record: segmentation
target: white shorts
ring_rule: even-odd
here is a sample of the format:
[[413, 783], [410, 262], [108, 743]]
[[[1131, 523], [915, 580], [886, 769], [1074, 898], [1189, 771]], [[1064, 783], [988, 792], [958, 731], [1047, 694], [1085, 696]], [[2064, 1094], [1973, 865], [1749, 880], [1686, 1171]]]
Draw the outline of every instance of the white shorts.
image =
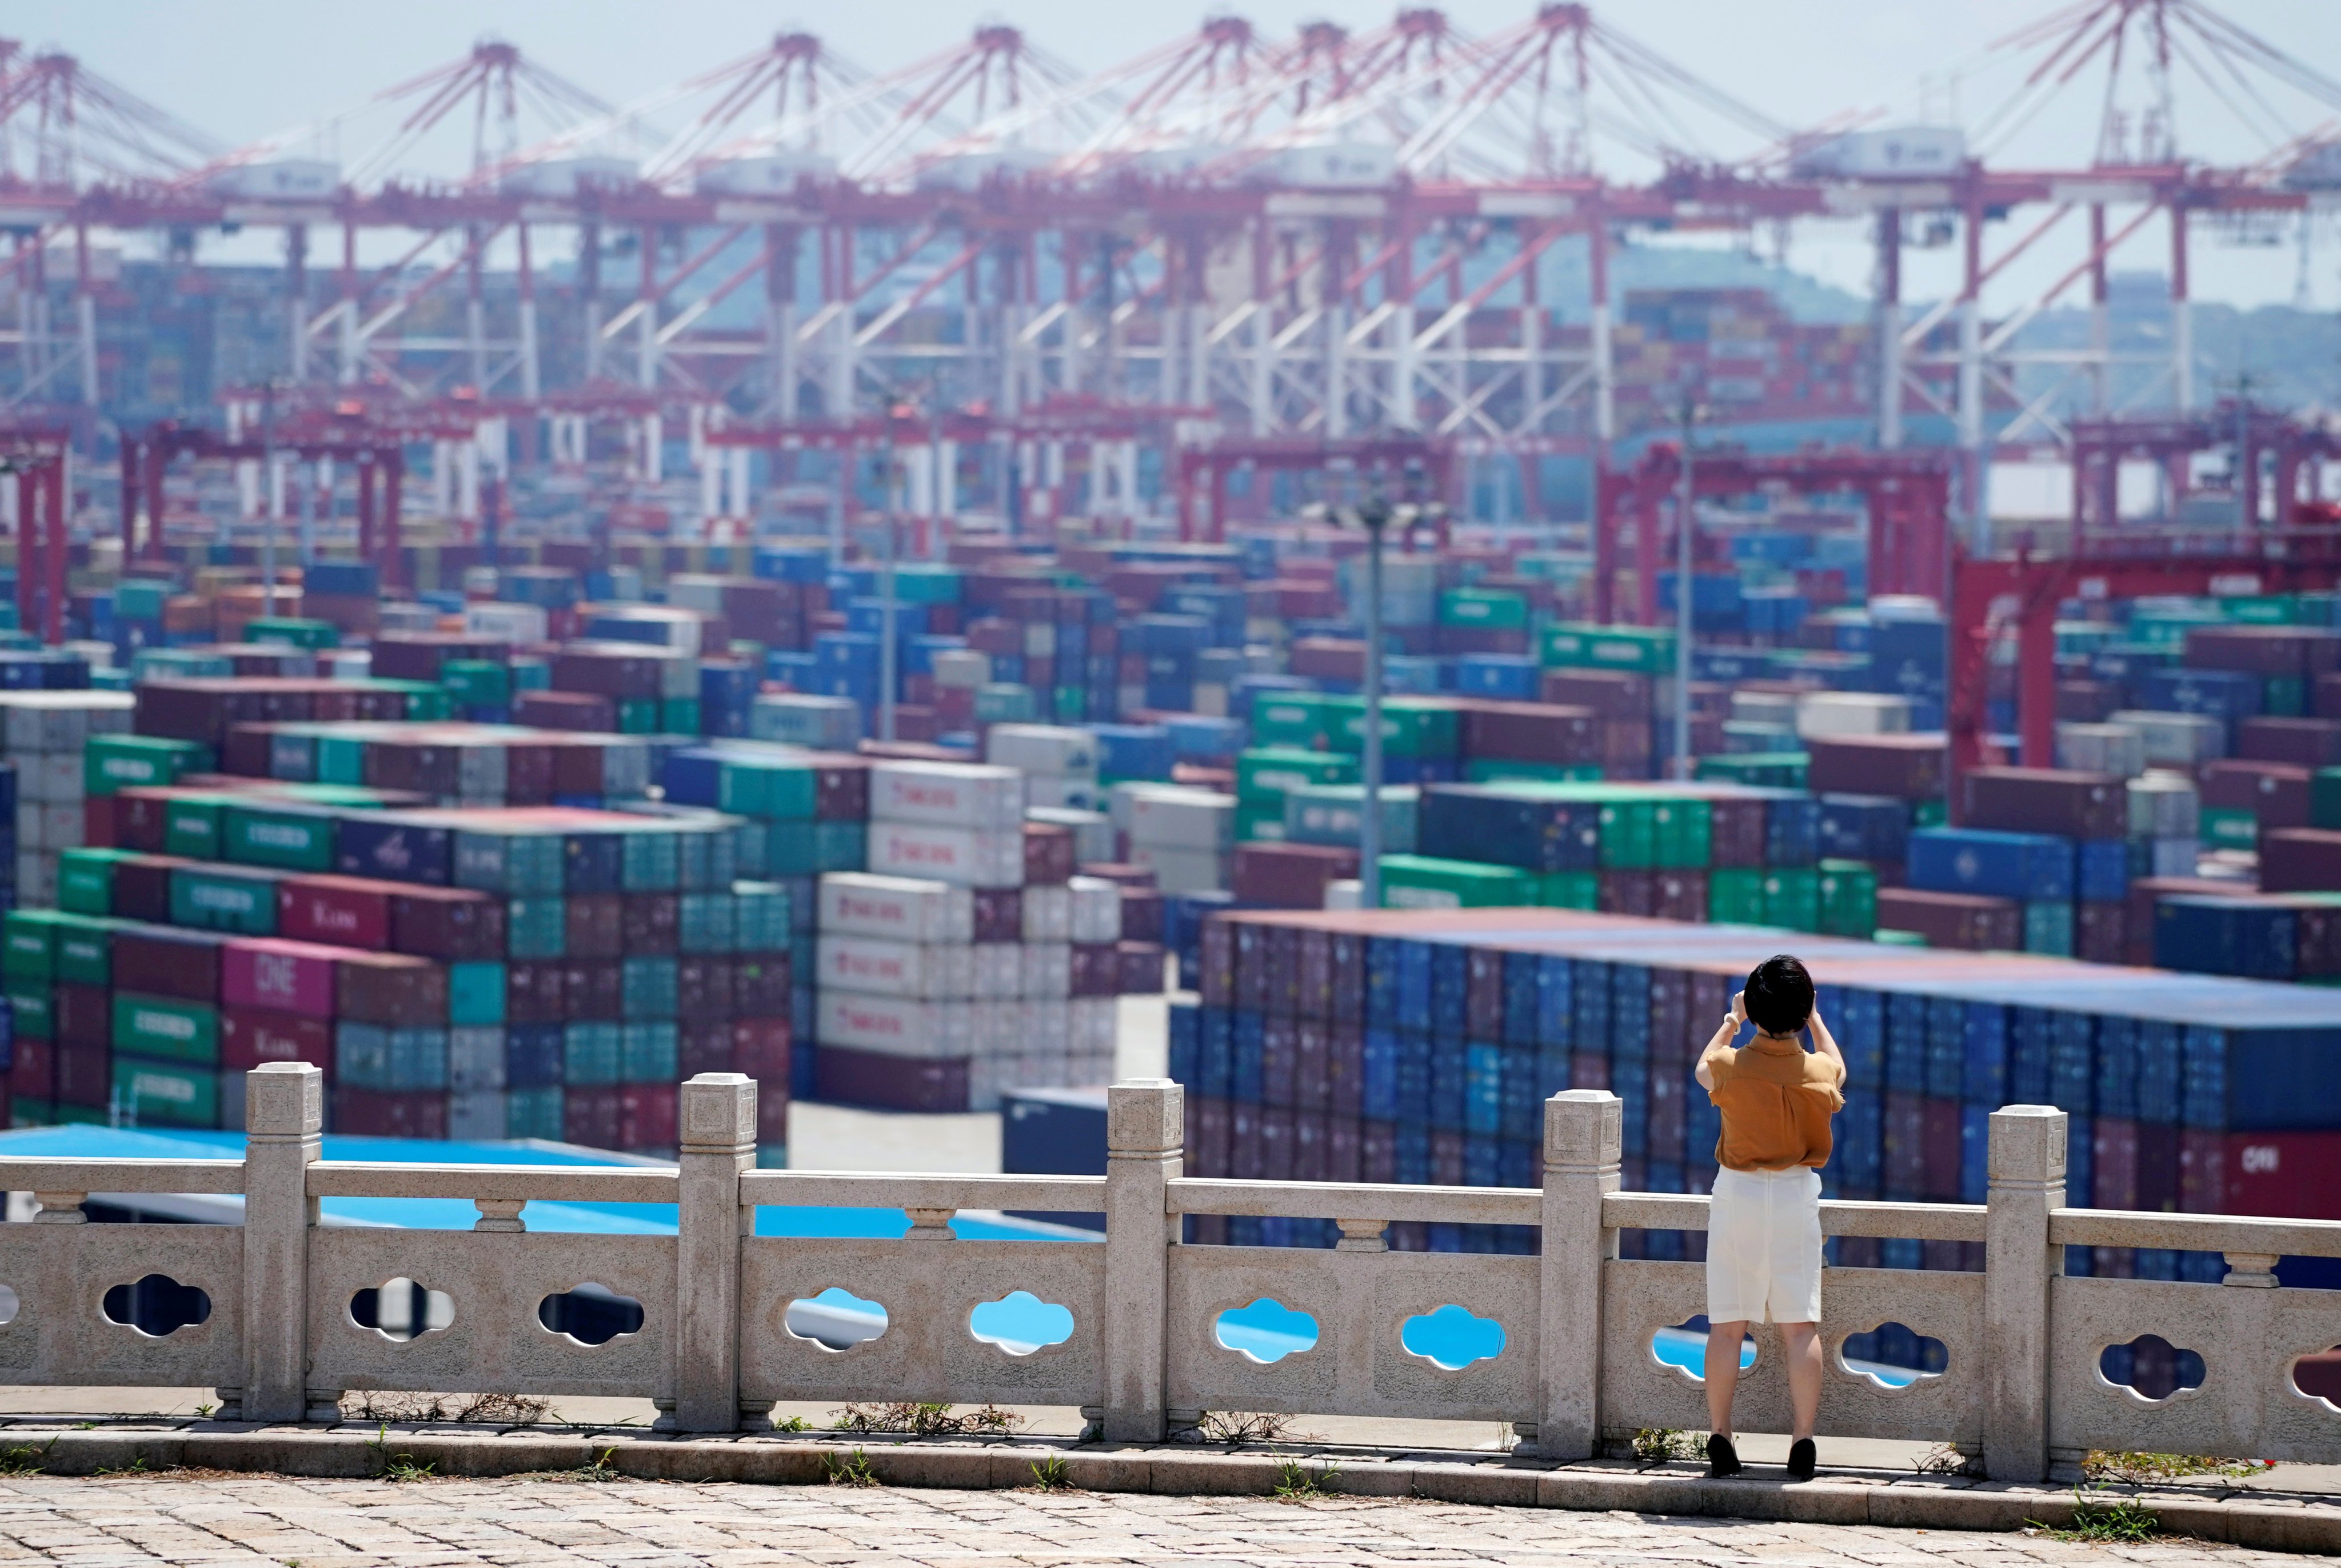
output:
[[1821, 1186], [1818, 1172], [1805, 1166], [1777, 1172], [1751, 1172], [1725, 1168], [1718, 1170], [1712, 1191], [1706, 1266], [1709, 1323], [1814, 1323], [1820, 1318], [1822, 1255], [1818, 1206]]

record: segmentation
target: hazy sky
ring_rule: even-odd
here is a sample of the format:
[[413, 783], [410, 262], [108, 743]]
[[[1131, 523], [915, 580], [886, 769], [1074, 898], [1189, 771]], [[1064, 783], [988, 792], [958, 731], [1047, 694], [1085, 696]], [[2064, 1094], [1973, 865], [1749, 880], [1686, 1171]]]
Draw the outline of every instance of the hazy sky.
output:
[[[1203, 18], [1203, 8], [1060, 0], [872, 0], [858, 5], [769, 6], [742, 0], [416, 0], [371, 6], [312, 0], [13, 0], [0, 15], [0, 32], [75, 54], [90, 67], [231, 144], [318, 120], [463, 53], [482, 36], [507, 37], [550, 68], [615, 102], [632, 101], [758, 47], [775, 31], [803, 27], [866, 68], [890, 69], [965, 37], [977, 22], [1011, 21], [1043, 49], [1081, 70], [1103, 67], [1174, 38]], [[2054, 0], [1647, 0], [1595, 6], [1599, 16], [1784, 123], [1810, 124], [1841, 110], [1882, 110], [1888, 119], [1980, 119], [2015, 83], [2006, 63], [1970, 71], [1991, 43], [2054, 10]], [[2332, 0], [2214, 0], [2222, 12], [2329, 77], [2341, 78], [2341, 4]], [[2197, 293], [2249, 303], [2292, 298], [2297, 257], [2292, 243], [2237, 247], [2207, 236], [2195, 252]], [[2018, 134], [1997, 163], [2082, 167], [2093, 151], [2100, 77], [2093, 74]], [[2196, 80], [2181, 74], [2177, 121], [2181, 151], [2215, 161], [2250, 162], [2268, 147]], [[1230, 5], [1270, 36], [1286, 36], [1300, 22], [1327, 17], [1363, 31], [1389, 19], [1389, 5], [1253, 0]], [[1867, 257], [1849, 229], [1798, 236], [1791, 263], [1855, 288], [1867, 287]], [[1533, 0], [1454, 0], [1445, 9], [1460, 30], [1482, 35], [1517, 25], [1533, 14]], [[2272, 92], [2274, 117], [2296, 131], [2341, 126], [2341, 107]], [[2315, 268], [2315, 300], [2325, 308], [2341, 302], [2341, 237], [2328, 216]], [[1957, 247], [1914, 258], [1911, 293], [1939, 290]], [[2160, 269], [2165, 255], [2157, 223], [2116, 264]], [[2077, 253], [2070, 249], [2010, 272], [2013, 285], [2059, 275]], [[1629, 159], [1609, 158], [1605, 165], [1633, 176]], [[1718, 153], [1753, 150], [1718, 138]]]

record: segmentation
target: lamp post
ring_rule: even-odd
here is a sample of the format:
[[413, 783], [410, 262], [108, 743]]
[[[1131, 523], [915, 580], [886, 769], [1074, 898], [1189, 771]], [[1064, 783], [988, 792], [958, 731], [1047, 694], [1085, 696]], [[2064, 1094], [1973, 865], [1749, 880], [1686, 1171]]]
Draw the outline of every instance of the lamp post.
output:
[[1370, 493], [1352, 515], [1367, 535], [1365, 705], [1361, 760], [1360, 896], [1363, 908], [1380, 908], [1380, 793], [1382, 771], [1383, 611], [1383, 533], [1396, 513], [1388, 501], [1378, 492]]
[[1679, 498], [1676, 605], [1677, 651], [1676, 661], [1677, 689], [1674, 699], [1673, 750], [1676, 777], [1688, 781], [1693, 773], [1689, 690], [1692, 673], [1694, 549], [1696, 530], [1694, 454], [1695, 430], [1705, 411], [1688, 392], [1679, 402], [1680, 446], [1680, 493]]

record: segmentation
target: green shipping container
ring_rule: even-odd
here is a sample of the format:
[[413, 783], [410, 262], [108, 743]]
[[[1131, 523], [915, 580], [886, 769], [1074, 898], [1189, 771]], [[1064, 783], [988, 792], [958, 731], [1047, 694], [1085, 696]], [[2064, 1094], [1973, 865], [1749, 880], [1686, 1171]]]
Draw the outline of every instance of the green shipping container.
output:
[[1763, 872], [1764, 924], [1810, 933], [1818, 929], [1820, 920], [1818, 872], [1813, 868], [1780, 868]]
[[263, 937], [274, 934], [276, 927], [275, 881], [273, 878], [202, 868], [175, 868], [170, 875], [170, 908], [172, 924]]
[[1911, 931], [1880, 928], [1873, 934], [1869, 939], [1881, 946], [1913, 948], [1926, 948], [1928, 944], [1923, 934]]
[[1599, 805], [1600, 865], [1607, 869], [1647, 869], [1657, 864], [1657, 843], [1654, 803], [1649, 799], [1606, 799]]
[[2215, 849], [2255, 850], [2257, 843], [2257, 826], [2256, 814], [2246, 809], [2221, 808], [2204, 808], [2200, 813], [2201, 836], [2206, 847]]
[[[1436, 700], [1394, 697], [1386, 700], [1382, 707], [1383, 749], [1386, 757], [1439, 758], [1455, 756], [1459, 747], [1459, 713]], [[1365, 702], [1361, 697], [1333, 696], [1320, 699], [1332, 749], [1351, 754], [1361, 754], [1365, 737]]]
[[1943, 827], [1948, 824], [1948, 801], [1940, 797], [1914, 802], [1912, 827], [1920, 829]]
[[53, 1102], [13, 1096], [8, 1102], [11, 1128], [55, 1126], [55, 1109]]
[[11, 978], [6, 981], [5, 993], [11, 1011], [14, 1034], [19, 1037], [48, 1039], [55, 1036], [55, 1002], [53, 989], [47, 981], [26, 978]]
[[564, 899], [533, 897], [511, 899], [507, 907], [507, 948], [509, 957], [516, 961], [558, 958], [565, 956], [566, 915]]
[[1539, 663], [1547, 667], [1595, 668], [1658, 676], [1672, 675], [1676, 667], [1673, 633], [1668, 630], [1629, 626], [1603, 627], [1579, 623], [1565, 623], [1546, 628], [1539, 645]]
[[1808, 754], [1801, 751], [1711, 756], [1698, 759], [1695, 774], [1698, 779], [1736, 783], [1751, 787], [1801, 789], [1807, 789]]
[[1718, 924], [1767, 925], [1764, 891], [1764, 871], [1756, 868], [1719, 868], [1708, 873], [1708, 919]]
[[216, 1066], [219, 1057], [217, 1009], [208, 1004], [117, 991], [113, 997], [113, 1039], [115, 1051], [128, 1055]]
[[1283, 795], [1290, 789], [1314, 785], [1359, 783], [1359, 763], [1350, 754], [1279, 746], [1251, 748], [1240, 753], [1237, 761], [1237, 792], [1240, 801], [1253, 804], [1275, 804], [1280, 812]]
[[147, 736], [121, 734], [92, 737], [85, 745], [84, 769], [85, 794], [104, 798], [129, 787], [166, 787], [188, 773], [211, 771], [212, 749], [196, 742]]
[[1538, 874], [1533, 877], [1536, 904], [1541, 907], [1589, 911], [1599, 909], [1599, 878], [1598, 873], [1588, 871], [1560, 871]]
[[1862, 862], [1826, 858], [1819, 863], [1819, 931], [1825, 934], [1867, 939], [1877, 928], [1877, 878], [1875, 870]]
[[1382, 856], [1380, 863], [1383, 907], [1403, 908], [1493, 908], [1533, 905], [1535, 887], [1528, 874], [1510, 867], [1409, 855]]
[[454, 707], [508, 706], [512, 700], [512, 680], [508, 666], [491, 660], [447, 660], [441, 666], [440, 681]]
[[364, 740], [360, 738], [328, 736], [319, 738], [316, 746], [316, 781], [321, 784], [343, 787], [362, 787], [364, 782]]
[[1661, 797], [1652, 802], [1655, 865], [1662, 868], [1703, 869], [1711, 858], [1712, 816], [1709, 802], [1698, 799]]
[[660, 706], [656, 699], [631, 699], [619, 701], [617, 705], [618, 726], [621, 733], [633, 734], [650, 734], [659, 731]]
[[2310, 809], [2311, 825], [2322, 829], [2341, 828], [2341, 768], [2322, 768], [2314, 772], [2311, 781]]
[[1324, 699], [1316, 693], [1278, 691], [1259, 693], [1253, 700], [1252, 738], [1258, 747], [1320, 750], [1328, 745], [1328, 720]]
[[1280, 802], [1254, 800], [1240, 803], [1235, 813], [1235, 838], [1241, 842], [1282, 842], [1286, 840], [1285, 809]]
[[2270, 716], [2299, 718], [2308, 716], [2308, 682], [2299, 678], [2276, 678], [2266, 680], [2264, 687], [2263, 712]]
[[233, 862], [312, 872], [331, 872], [334, 864], [334, 819], [327, 815], [234, 804], [225, 807], [223, 825], [226, 860]]
[[55, 976], [55, 954], [61, 918], [55, 910], [8, 910], [0, 929], [5, 931], [5, 949], [0, 949], [0, 971], [11, 978], [47, 981]]
[[110, 986], [110, 959], [112, 935], [117, 926], [127, 924], [103, 918], [63, 916], [56, 935], [56, 978], [59, 982], [103, 987]]
[[125, 1112], [134, 1114], [141, 1123], [198, 1128], [216, 1127], [219, 1120], [219, 1082], [216, 1071], [170, 1061], [144, 1060], [118, 1056], [113, 1062], [112, 1083], [115, 1099]]
[[867, 824], [859, 820], [815, 821], [810, 838], [815, 874], [862, 870], [867, 863]]
[[1602, 779], [1602, 770], [1599, 764], [1566, 764], [1489, 758], [1471, 758], [1465, 762], [1464, 781], [1476, 784], [1488, 784], [1511, 781], [1599, 783]]
[[247, 623], [245, 640], [254, 643], [284, 643], [313, 650], [331, 650], [339, 647], [340, 630], [334, 623], [318, 620], [286, 617], [258, 617]]
[[696, 736], [702, 733], [701, 702], [697, 698], [666, 700], [660, 707], [660, 719], [662, 733]]
[[1527, 598], [1518, 593], [1500, 590], [1463, 589], [1447, 591], [1440, 596], [1438, 613], [1439, 625], [1460, 628], [1512, 630], [1526, 630], [1530, 612]]
[[107, 848], [78, 848], [63, 850], [59, 858], [58, 903], [61, 909], [86, 915], [104, 916], [111, 914], [115, 864], [135, 852]]
[[2024, 951], [2068, 958], [2073, 956], [2075, 928], [2074, 905], [2067, 900], [2030, 900], [2023, 905]]
[[507, 989], [507, 968], [503, 962], [473, 960], [449, 964], [450, 1022], [453, 1027], [491, 1027], [504, 1024]]
[[223, 828], [225, 797], [194, 796], [170, 799], [164, 807], [164, 851], [171, 855], [197, 860], [220, 860], [224, 858]]

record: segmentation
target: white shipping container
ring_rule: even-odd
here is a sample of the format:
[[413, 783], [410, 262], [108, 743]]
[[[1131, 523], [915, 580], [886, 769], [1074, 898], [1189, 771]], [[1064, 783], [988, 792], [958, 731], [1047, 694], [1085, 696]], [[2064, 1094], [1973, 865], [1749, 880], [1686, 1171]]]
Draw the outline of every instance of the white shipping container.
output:
[[[448, 1087], [458, 1096], [476, 1092], [502, 1090], [506, 1087], [506, 1031], [501, 1027], [466, 1026], [448, 1030]], [[504, 1135], [500, 1131], [493, 1136], [500, 1139]]]
[[2133, 727], [2142, 733], [2147, 765], [2192, 769], [2199, 763], [2226, 755], [2225, 729], [2221, 720], [2207, 715], [2127, 710], [2109, 714], [2108, 722]]
[[[81, 845], [85, 826], [85, 813], [81, 803], [19, 803], [17, 821], [19, 851], [42, 851], [53, 856], [57, 850]], [[31, 904], [19, 887], [19, 908]]]
[[1764, 723], [1786, 728], [1793, 726], [1796, 720], [1797, 700], [1795, 694], [1776, 692], [1734, 691], [1730, 697], [1729, 719], [1736, 722]]
[[1104, 796], [1101, 787], [1093, 776], [1026, 772], [1025, 777], [1025, 800], [1029, 814], [1035, 809], [1071, 809], [1093, 813]]
[[1025, 943], [1051, 942], [1061, 943], [1071, 941], [1073, 896], [1068, 886], [1034, 886], [1026, 888], [1021, 898], [1021, 938]]
[[1070, 1004], [1071, 1030], [1070, 1049], [1077, 1056], [1103, 1057], [1110, 1073], [1118, 1041], [1120, 1004], [1114, 997], [1084, 997], [1072, 999]]
[[940, 688], [974, 690], [991, 682], [991, 676], [990, 655], [975, 650], [943, 650], [933, 653], [931, 666], [933, 683]]
[[1099, 766], [1099, 748], [1096, 735], [1074, 727], [1014, 723], [992, 725], [985, 739], [986, 761], [1039, 773], [1095, 776]]
[[2127, 781], [2128, 833], [2134, 837], [2195, 839], [2200, 834], [2200, 794], [2191, 776], [2172, 770], [2151, 769]]
[[1074, 832], [1076, 864], [1112, 861], [1117, 852], [1115, 828], [1111, 819], [1101, 810], [1061, 807], [1031, 806], [1025, 814], [1028, 821], [1069, 828]]
[[1022, 943], [986, 943], [972, 945], [972, 994], [979, 998], [991, 1000], [1019, 1000], [1023, 994], [1022, 962], [1024, 948]]
[[1120, 941], [1121, 934], [1121, 893], [1118, 884], [1097, 878], [1075, 877], [1067, 883], [1071, 908], [1067, 941], [1089, 944]]
[[921, 944], [860, 936], [826, 934], [817, 942], [815, 983], [820, 987], [934, 1000], [967, 999], [974, 994], [974, 948], [965, 943]]
[[909, 1058], [933, 1060], [963, 1058], [971, 1055], [973, 1012], [963, 1003], [941, 1003], [898, 997], [883, 997], [825, 987], [818, 993], [816, 1034], [820, 1043]]
[[18, 908], [52, 908], [57, 903], [58, 863], [55, 854], [20, 849], [17, 858], [16, 903]]
[[2146, 770], [2145, 738], [2140, 729], [2129, 724], [2065, 722], [2057, 724], [2055, 736], [2057, 766], [2061, 769], [2109, 774], [2125, 779], [2134, 779]]
[[873, 827], [879, 822], [923, 824], [993, 832], [1016, 830], [1023, 821], [1024, 794], [1023, 779], [1014, 769], [977, 764], [892, 761], [876, 763], [870, 770], [870, 812]]
[[1071, 997], [1071, 947], [1069, 943], [1059, 941], [1026, 941], [1023, 949], [1023, 989], [1026, 999], [1056, 1000]]
[[2201, 845], [2197, 838], [2157, 838], [2151, 841], [2151, 860], [2152, 875], [2157, 878], [2189, 878], [2197, 876]]
[[1069, 1001], [1061, 998], [1029, 998], [1021, 1005], [1023, 1010], [1023, 1031], [1021, 1049], [1027, 1052], [1062, 1052], [1068, 1048], [1071, 1034], [1071, 1013]]
[[867, 864], [877, 874], [936, 879], [968, 888], [998, 888], [1021, 887], [1024, 874], [1024, 849], [1021, 829], [1001, 833], [873, 819], [869, 828]]
[[27, 752], [11, 758], [17, 773], [17, 790], [20, 801], [51, 803], [70, 803], [77, 806], [85, 798], [85, 779], [82, 757], [73, 752]]
[[1236, 803], [1234, 795], [1180, 786], [1136, 784], [1117, 786], [1112, 796], [1114, 821], [1135, 845], [1219, 854], [1233, 847]]
[[825, 933], [855, 934], [915, 943], [968, 943], [974, 939], [973, 900], [968, 889], [940, 881], [856, 873], [832, 873], [821, 877], [816, 900], [818, 929]]
[[500, 1088], [454, 1092], [450, 1096], [448, 1110], [448, 1139], [467, 1142], [496, 1142], [507, 1138], [507, 1094]]
[[513, 642], [540, 643], [549, 640], [549, 615], [543, 608], [524, 603], [472, 602], [464, 607], [464, 632], [471, 638]]
[[91, 690], [0, 691], [0, 712], [5, 713], [5, 747], [10, 755], [43, 751], [72, 752], [77, 756], [90, 735], [130, 733], [135, 698], [131, 693]]
[[1214, 850], [1172, 848], [1146, 844], [1132, 844], [1131, 862], [1153, 870], [1160, 891], [1170, 894], [1226, 890], [1231, 880], [1233, 856]]
[[1880, 735], [1908, 733], [1910, 728], [1910, 702], [1900, 695], [1826, 691], [1801, 694], [1796, 700], [1795, 726], [1799, 738]]

